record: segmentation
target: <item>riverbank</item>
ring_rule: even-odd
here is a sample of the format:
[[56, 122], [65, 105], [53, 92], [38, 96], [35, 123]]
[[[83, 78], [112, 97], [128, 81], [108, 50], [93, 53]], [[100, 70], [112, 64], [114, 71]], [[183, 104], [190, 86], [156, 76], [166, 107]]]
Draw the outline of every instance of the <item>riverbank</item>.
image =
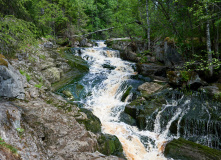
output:
[[88, 71], [87, 65], [82, 60], [77, 58], [73, 59], [65, 59], [64, 52], [59, 49], [50, 42], [44, 42], [36, 48], [32, 47], [29, 53], [17, 54], [18, 59], [8, 59], [2, 58], [6, 63], [0, 65], [1, 81], [1, 90], [0, 115], [1, 113], [0, 126], [1, 130], [0, 135], [4, 142], [14, 148], [16, 152], [12, 152], [6, 147], [1, 146], [1, 148], [6, 148], [7, 152], [3, 150], [0, 155], [2, 160], [7, 159], [8, 149], [10, 154], [16, 154], [18, 159], [77, 159], [122, 159], [115, 156], [106, 156], [113, 154], [123, 157], [122, 152], [122, 147], [117, 143], [118, 139], [114, 136], [101, 134], [100, 122], [96, 119], [98, 130], [94, 131], [86, 130], [89, 128], [84, 124], [96, 122], [90, 117], [94, 117], [90, 111], [82, 111], [75, 105], [69, 102], [62, 97], [51, 92], [61, 86], [67, 83], [74, 78], [81, 76]]

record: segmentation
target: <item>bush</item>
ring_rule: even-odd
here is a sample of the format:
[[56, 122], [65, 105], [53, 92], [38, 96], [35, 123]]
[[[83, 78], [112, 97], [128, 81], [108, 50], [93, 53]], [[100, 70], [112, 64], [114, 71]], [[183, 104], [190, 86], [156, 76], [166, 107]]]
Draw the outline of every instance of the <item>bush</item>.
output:
[[15, 52], [28, 49], [30, 45], [33, 45], [36, 41], [37, 31], [35, 26], [33, 23], [22, 20], [15, 17], [11, 15], [8, 15], [1, 19], [0, 24], [0, 52], [4, 54], [6, 56], [14, 56]]

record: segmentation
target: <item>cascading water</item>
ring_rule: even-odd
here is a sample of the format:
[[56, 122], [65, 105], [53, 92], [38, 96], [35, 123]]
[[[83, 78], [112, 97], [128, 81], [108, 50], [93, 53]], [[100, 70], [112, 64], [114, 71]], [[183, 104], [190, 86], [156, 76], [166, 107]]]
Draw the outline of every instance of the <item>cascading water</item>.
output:
[[[168, 136], [169, 128], [172, 122], [183, 114], [182, 110], [178, 109], [169, 122], [167, 127], [165, 129], [161, 128], [159, 123], [161, 115], [159, 112], [155, 122], [155, 131], [140, 131], [137, 127], [129, 125], [120, 121], [120, 115], [124, 110], [125, 106], [129, 103], [127, 102], [133, 95], [131, 93], [126, 96], [122, 103], [122, 98], [126, 91], [132, 86], [136, 89], [143, 82], [132, 82], [130, 77], [137, 74], [133, 69], [135, 64], [123, 60], [119, 58], [119, 51], [113, 50], [106, 48], [104, 41], [97, 41], [98, 47], [89, 48], [77, 49], [75, 53], [88, 62], [89, 66], [89, 73], [85, 75], [82, 79], [75, 84], [71, 84], [70, 88], [72, 88], [73, 95], [78, 95], [74, 93], [77, 86], [82, 86], [83, 90], [80, 95], [76, 96], [75, 100], [86, 108], [92, 110], [94, 114], [99, 118], [102, 124], [102, 131], [109, 134], [116, 135], [121, 142], [124, 150], [125, 156], [130, 160], [162, 160], [166, 159], [163, 155], [164, 145], [172, 138]], [[164, 107], [176, 106], [175, 101], [170, 104], [169, 103]]]
[[[164, 148], [167, 142], [175, 138], [183, 137], [208, 146], [216, 148], [220, 148], [220, 138], [219, 133], [221, 129], [219, 122], [213, 120], [214, 115], [210, 115], [212, 110], [219, 118], [220, 108], [215, 105], [211, 107], [208, 106], [208, 102], [202, 103], [204, 98], [198, 100], [199, 95], [193, 96], [193, 99], [179, 92], [168, 90], [164, 93], [162, 92], [165, 103], [154, 111], [149, 115], [145, 115], [146, 126], [142, 132], [136, 126], [132, 126], [121, 121], [122, 117], [121, 113], [124, 111], [126, 105], [130, 103], [128, 101], [134, 96], [133, 94], [139, 85], [143, 83], [142, 81], [131, 79], [133, 77], [137, 74], [134, 70], [135, 63], [124, 61], [119, 58], [119, 51], [108, 49], [103, 41], [97, 41], [98, 46], [91, 48], [76, 48], [73, 50], [75, 54], [86, 60], [89, 66], [89, 71], [83, 78], [76, 82], [65, 87], [65, 89], [69, 89], [75, 98], [75, 103], [79, 104], [80, 106], [91, 110], [100, 120], [102, 124], [102, 132], [109, 134], [116, 135], [121, 142], [124, 150], [125, 156], [130, 160], [167, 160], [163, 155]], [[196, 120], [197, 114], [201, 114], [200, 120]], [[138, 107], [136, 114], [139, 117], [140, 112]], [[209, 115], [208, 120], [202, 118]], [[167, 94], [173, 97], [166, 98]], [[203, 108], [199, 106], [203, 104]], [[129, 91], [130, 93], [124, 94]]]

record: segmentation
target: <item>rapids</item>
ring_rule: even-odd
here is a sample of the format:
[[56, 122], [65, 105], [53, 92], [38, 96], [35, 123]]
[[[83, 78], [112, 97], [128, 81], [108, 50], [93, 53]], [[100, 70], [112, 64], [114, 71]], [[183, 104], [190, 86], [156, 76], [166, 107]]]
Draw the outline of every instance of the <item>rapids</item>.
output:
[[[172, 139], [173, 137], [168, 136], [168, 131], [172, 122], [182, 114], [181, 110], [177, 110], [176, 114], [170, 120], [164, 132], [160, 133], [161, 129], [159, 124], [160, 118], [160, 111], [155, 121], [155, 127], [154, 131], [140, 131], [136, 126], [132, 126], [120, 121], [120, 115], [124, 110], [125, 106], [129, 103], [128, 100], [130, 100], [134, 93], [130, 93], [125, 99], [125, 102], [122, 102], [122, 97], [128, 88], [132, 86], [135, 91], [139, 85], [143, 83], [142, 81], [133, 81], [130, 77], [138, 74], [134, 70], [135, 64], [121, 59], [120, 56], [119, 51], [107, 48], [103, 41], [97, 41], [98, 46], [90, 48], [83, 48], [72, 51], [77, 55], [81, 57], [89, 63], [89, 72], [79, 81], [69, 87], [75, 97], [75, 102], [79, 103], [83, 107], [92, 110], [93, 114], [100, 119], [102, 126], [102, 132], [109, 134], [116, 135], [122, 144], [125, 156], [129, 160], [167, 160], [163, 155], [164, 148], [167, 141]], [[76, 94], [77, 85], [84, 89], [80, 93]], [[170, 104], [165, 104], [165, 108], [172, 106], [177, 106], [174, 102]]]

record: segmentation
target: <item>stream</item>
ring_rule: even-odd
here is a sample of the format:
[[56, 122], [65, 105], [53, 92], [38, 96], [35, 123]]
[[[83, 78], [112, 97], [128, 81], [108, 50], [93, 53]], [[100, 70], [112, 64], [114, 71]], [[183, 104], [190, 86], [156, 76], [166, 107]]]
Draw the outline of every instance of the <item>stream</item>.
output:
[[[77, 82], [68, 85], [64, 88], [70, 90], [75, 98], [75, 102], [81, 106], [92, 111], [94, 115], [100, 119], [102, 126], [102, 132], [105, 133], [117, 136], [122, 144], [125, 156], [129, 160], [166, 160], [163, 154], [164, 148], [167, 142], [180, 136], [180, 124], [183, 117], [190, 109], [190, 99], [186, 98], [183, 96], [166, 102], [160, 111], [156, 110], [152, 129], [139, 130], [136, 126], [132, 126], [121, 121], [121, 114], [124, 110], [125, 106], [131, 101], [138, 86], [145, 82], [144, 81], [132, 79], [131, 77], [136, 76], [135, 67], [135, 63], [121, 60], [119, 51], [107, 48], [103, 41], [97, 41], [98, 46], [90, 48], [82, 48], [80, 50], [74, 50], [75, 54], [81, 57], [89, 63], [89, 72]], [[163, 114], [169, 108], [175, 108], [170, 116], [162, 127], [161, 121]], [[170, 134], [170, 126], [176, 121], [177, 125], [177, 134]], [[126, 96], [124, 101], [121, 100], [123, 96], [130, 86], [132, 88], [131, 93]], [[182, 104], [180, 105], [181, 100]]]

